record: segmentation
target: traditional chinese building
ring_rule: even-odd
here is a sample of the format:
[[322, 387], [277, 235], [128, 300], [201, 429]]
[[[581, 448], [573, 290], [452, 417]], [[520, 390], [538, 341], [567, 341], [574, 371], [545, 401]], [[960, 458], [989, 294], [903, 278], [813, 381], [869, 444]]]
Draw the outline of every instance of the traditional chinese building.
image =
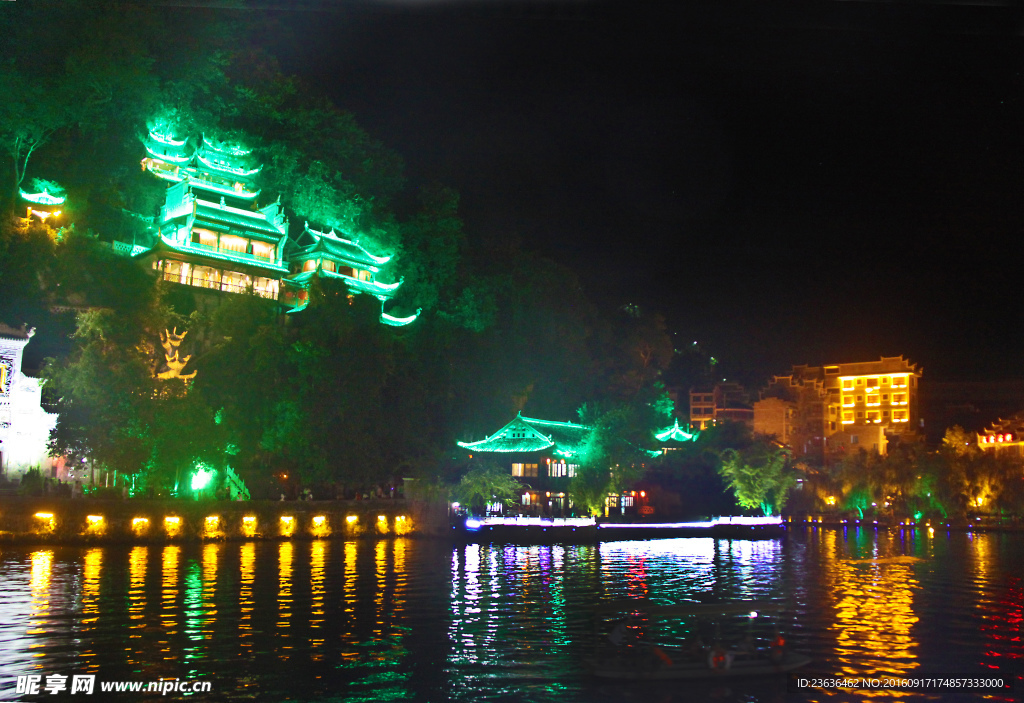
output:
[[19, 189], [20, 197], [26, 208], [26, 219], [37, 218], [41, 221], [45, 221], [49, 218], [60, 216], [66, 199], [66, 195], [60, 194], [52, 194], [44, 188], [38, 192], [30, 193]]
[[38, 468], [44, 477], [56, 476], [56, 471], [62, 460], [49, 458], [47, 448], [50, 432], [56, 425], [57, 415], [45, 411], [41, 405], [41, 386], [39, 380], [25, 375], [21, 370], [23, 352], [35, 331], [27, 328], [12, 328], [0, 323], [0, 470], [6, 479], [18, 479], [29, 469]]
[[[524, 484], [522, 505], [534, 511], [560, 514], [572, 507], [567, 498], [568, 484], [579, 468], [578, 459], [592, 431], [591, 427], [579, 424], [526, 418], [519, 414], [512, 421], [487, 438], [474, 442], [458, 442], [459, 446], [473, 454], [488, 454], [505, 466], [514, 477]], [[685, 442], [693, 441], [698, 436], [681, 428], [677, 419], [674, 424], [654, 433], [653, 440], [661, 449], [647, 452], [651, 457], [678, 448]], [[634, 507], [635, 491], [608, 495], [605, 506], [617, 513]]]
[[1007, 453], [1017, 457], [1024, 457], [1024, 412], [1019, 412], [1007, 419], [1001, 419], [991, 424], [989, 428], [977, 433], [978, 447], [983, 451], [989, 451], [999, 453]]
[[570, 479], [576, 475], [578, 464], [574, 461], [581, 452], [592, 428], [584, 425], [528, 418], [518, 414], [514, 419], [489, 437], [475, 442], [458, 442], [459, 446], [474, 454], [491, 454], [525, 485], [522, 500], [523, 505], [536, 511], [561, 513], [569, 507], [566, 495]]
[[[156, 129], [150, 131], [145, 141], [146, 156], [142, 161], [143, 168], [172, 184], [167, 189], [165, 201], [154, 223], [156, 232], [151, 247], [135, 247], [129, 252], [159, 274], [166, 281], [226, 293], [251, 293], [280, 302], [285, 310], [301, 310], [307, 304], [309, 284], [314, 276], [344, 280], [351, 294], [370, 294], [382, 302], [381, 322], [398, 327], [414, 321], [418, 314], [401, 318], [385, 313], [382, 305], [394, 295], [402, 281], [390, 282], [387, 267], [392, 257], [376, 255], [356, 239], [310, 228], [308, 223], [293, 240], [280, 200], [262, 208], [256, 203], [260, 192], [255, 182], [262, 167], [253, 163], [251, 150], [203, 136], [197, 144]], [[128, 251], [124, 244], [116, 251]]]

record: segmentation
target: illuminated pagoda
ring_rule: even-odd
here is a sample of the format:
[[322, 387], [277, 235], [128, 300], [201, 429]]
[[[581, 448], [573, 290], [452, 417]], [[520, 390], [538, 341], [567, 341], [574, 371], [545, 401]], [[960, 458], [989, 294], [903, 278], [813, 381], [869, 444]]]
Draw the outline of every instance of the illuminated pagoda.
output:
[[402, 282], [387, 282], [386, 267], [393, 257], [374, 254], [357, 239], [310, 228], [307, 222], [298, 238], [289, 237], [289, 224], [279, 200], [261, 209], [256, 205], [260, 189], [255, 182], [263, 166], [253, 164], [251, 150], [238, 145], [217, 141], [205, 135], [195, 144], [190, 138], [177, 138], [165, 125], [151, 128], [144, 142], [146, 153], [141, 166], [156, 176], [171, 183], [156, 222], [156, 238], [152, 247], [128, 249], [126, 243], [115, 247], [115, 251], [129, 252], [156, 270], [165, 281], [223, 292], [244, 293], [248, 291], [279, 302], [292, 313], [306, 308], [310, 283], [314, 277], [342, 279], [352, 294], [367, 293], [381, 301], [381, 323], [392, 326], [406, 326], [419, 316], [395, 317], [384, 312], [383, 305], [394, 296]]
[[696, 441], [700, 434], [699, 431], [691, 432], [680, 427], [677, 417], [673, 425], [658, 431], [654, 433], [655, 440], [661, 445], [661, 453], [664, 453], [681, 448], [686, 443]]
[[51, 217], [56, 217], [60, 215], [66, 198], [62, 188], [51, 182], [33, 178], [33, 189], [37, 192], [29, 193], [19, 188], [20, 199], [26, 204], [26, 220], [36, 217], [43, 222]]
[[[291, 271], [283, 281], [284, 286], [282, 302], [294, 306], [293, 311], [302, 310], [307, 303], [309, 286], [314, 277], [342, 280], [353, 294], [362, 293], [373, 295], [383, 304], [394, 296], [402, 282], [387, 283], [378, 279], [393, 256], [377, 256], [360, 244], [359, 240], [342, 237], [333, 230], [324, 232], [312, 229], [307, 221], [299, 238], [288, 243], [287, 255]], [[415, 320], [419, 313], [406, 317], [394, 317], [384, 312], [382, 307], [381, 322], [391, 326], [403, 326]]]
[[579, 465], [574, 462], [582, 450], [592, 428], [588, 426], [571, 423], [527, 418], [518, 413], [515, 419], [487, 438], [476, 442], [458, 442], [459, 446], [471, 452], [501, 455], [511, 474], [525, 484], [522, 500], [524, 506], [530, 506], [538, 510], [555, 510], [560, 512], [569, 507], [565, 494], [570, 479], [575, 476]]

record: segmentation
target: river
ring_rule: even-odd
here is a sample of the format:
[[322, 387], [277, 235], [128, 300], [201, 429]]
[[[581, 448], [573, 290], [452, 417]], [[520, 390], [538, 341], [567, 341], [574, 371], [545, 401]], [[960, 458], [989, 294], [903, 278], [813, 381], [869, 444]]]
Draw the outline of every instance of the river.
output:
[[[815, 658], [808, 671], [844, 676], [921, 676], [943, 673], [1019, 675], [1023, 673], [1024, 535], [807, 528], [777, 540], [750, 541], [697, 538], [566, 546], [455, 545], [441, 540], [397, 538], [391, 540], [246, 542], [138, 546], [5, 548], [0, 552], [0, 700], [143, 700], [141, 694], [100, 692], [102, 682], [199, 681], [211, 689], [204, 693], [170, 692], [164, 700], [258, 701], [521, 701], [666, 703], [695, 700], [736, 701], [939, 700], [913, 692], [794, 690], [784, 677], [702, 684], [608, 684], [590, 677], [582, 663], [593, 640], [593, 607], [614, 598], [649, 597], [666, 603], [760, 599], [783, 602], [787, 609], [777, 620], [792, 647]], [[40, 675], [40, 695], [18, 694], [18, 676]], [[71, 676], [94, 676], [94, 694], [70, 693]], [[52, 695], [41, 689], [52, 675], [68, 675], [68, 689]]]

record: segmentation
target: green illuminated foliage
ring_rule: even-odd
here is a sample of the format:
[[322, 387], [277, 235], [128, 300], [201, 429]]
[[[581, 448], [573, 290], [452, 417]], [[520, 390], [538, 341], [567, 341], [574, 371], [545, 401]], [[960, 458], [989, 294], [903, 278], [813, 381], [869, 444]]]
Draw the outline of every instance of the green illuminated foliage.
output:
[[796, 485], [796, 478], [789, 465], [789, 451], [767, 443], [757, 443], [744, 452], [728, 449], [722, 453], [719, 471], [734, 494], [739, 505], [746, 509], [761, 509], [766, 517], [780, 512], [785, 505], [789, 491]]
[[480, 513], [487, 503], [499, 501], [511, 506], [523, 492], [523, 485], [515, 479], [504, 469], [495, 465], [484, 465], [471, 468], [451, 490], [451, 499], [470, 508], [476, 514]]

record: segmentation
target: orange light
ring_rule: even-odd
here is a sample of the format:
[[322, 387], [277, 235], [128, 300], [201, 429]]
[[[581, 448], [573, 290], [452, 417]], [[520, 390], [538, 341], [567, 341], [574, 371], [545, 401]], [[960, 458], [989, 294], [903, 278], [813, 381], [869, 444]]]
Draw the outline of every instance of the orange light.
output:
[[640, 492], [640, 497], [643, 498], [646, 496], [645, 490]]

